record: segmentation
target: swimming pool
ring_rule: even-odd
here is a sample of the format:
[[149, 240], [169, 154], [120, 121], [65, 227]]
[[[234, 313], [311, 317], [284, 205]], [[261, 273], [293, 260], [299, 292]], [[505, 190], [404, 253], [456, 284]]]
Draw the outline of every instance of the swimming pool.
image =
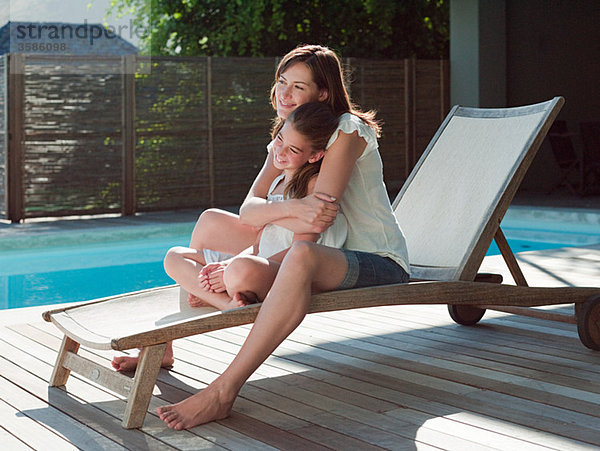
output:
[[[162, 259], [171, 246], [188, 244], [193, 222], [180, 224], [158, 225], [126, 229], [110, 228], [44, 237], [28, 236], [21, 242], [13, 240], [0, 243], [0, 309], [35, 306], [89, 300], [149, 288], [169, 285], [175, 283], [163, 272]], [[533, 210], [523, 207], [511, 207], [501, 225], [514, 253], [519, 252], [565, 247], [593, 245], [600, 243], [600, 215], [582, 211], [557, 214], [554, 210]], [[499, 254], [497, 247], [493, 242], [487, 255]]]
[[174, 245], [188, 245], [194, 222], [190, 223], [146, 226], [97, 228], [69, 233], [60, 233], [24, 236], [11, 240], [0, 242], [0, 309], [25, 307], [90, 300], [143, 289], [169, 285], [174, 283], [164, 272], [162, 261], [167, 250]]

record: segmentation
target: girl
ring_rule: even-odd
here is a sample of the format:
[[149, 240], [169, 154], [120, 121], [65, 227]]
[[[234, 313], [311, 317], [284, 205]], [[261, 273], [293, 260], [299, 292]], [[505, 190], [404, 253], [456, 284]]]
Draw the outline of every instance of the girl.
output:
[[[200, 272], [200, 264], [196, 258], [198, 251], [188, 248], [176, 247], [169, 250], [165, 259], [165, 268], [170, 277], [177, 281], [183, 289], [190, 293], [188, 301], [193, 307], [207, 304], [223, 310], [239, 307], [249, 303], [262, 301], [271, 285], [281, 262], [292, 242], [302, 239], [338, 248], [342, 246], [347, 236], [347, 224], [344, 216], [340, 212], [332, 226], [322, 234], [312, 233], [299, 234], [276, 224], [266, 224], [260, 232], [251, 252], [219, 262], [209, 263], [223, 256], [205, 249], [203, 253], [206, 264]], [[313, 191], [328, 140], [337, 127], [338, 119], [327, 105], [317, 102], [302, 104], [289, 115], [283, 126], [279, 127], [274, 140], [269, 146], [269, 152], [273, 154], [274, 165], [283, 172], [272, 183], [267, 196], [269, 202], [280, 202], [287, 198], [301, 199]], [[243, 294], [234, 290], [230, 286], [238, 286], [243, 275], [234, 269], [239, 267], [239, 263], [230, 265], [236, 258], [245, 258], [248, 264], [257, 265], [265, 270], [255, 272], [251, 289], [245, 289]]]
[[[251, 244], [257, 235], [255, 228], [270, 223], [282, 225], [298, 233], [321, 233], [332, 224], [338, 209], [334, 199], [339, 199], [348, 223], [348, 236], [343, 249], [337, 249], [304, 240], [295, 241], [284, 257], [271, 287], [266, 295], [252, 328], [238, 354], [223, 373], [203, 390], [177, 404], [158, 408], [157, 413], [170, 428], [183, 429], [227, 417], [243, 384], [274, 350], [300, 323], [308, 310], [312, 293], [340, 289], [408, 281], [408, 259], [405, 241], [392, 210], [383, 181], [381, 160], [377, 143], [379, 128], [373, 114], [363, 113], [351, 104], [343, 80], [340, 62], [334, 52], [322, 46], [301, 46], [283, 57], [278, 67], [271, 97], [280, 124], [298, 106], [313, 101], [327, 103], [340, 118], [338, 126], [329, 141], [313, 193], [302, 199], [288, 199], [281, 202], [267, 203], [265, 199], [269, 186], [281, 172], [277, 167], [271, 151], [241, 208], [239, 217], [216, 210], [208, 210], [201, 215], [192, 236], [191, 247], [198, 249], [206, 248], [235, 253]], [[247, 272], [236, 290], [241, 293], [250, 288], [253, 271], [263, 269], [246, 265]]]

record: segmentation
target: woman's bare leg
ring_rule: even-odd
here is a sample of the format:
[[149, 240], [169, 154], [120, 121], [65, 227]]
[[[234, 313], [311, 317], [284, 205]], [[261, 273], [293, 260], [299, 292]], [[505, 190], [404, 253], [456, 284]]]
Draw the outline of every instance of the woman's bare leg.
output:
[[346, 258], [342, 251], [308, 242], [299, 241], [294, 243], [284, 259], [271, 289], [268, 293], [252, 328], [240, 351], [224, 373], [203, 390], [177, 404], [157, 408], [157, 412], [161, 418], [169, 427], [180, 430], [226, 417], [230, 414], [234, 401], [242, 386], [249, 377], [300, 323], [306, 314], [309, 306], [312, 292], [328, 291], [337, 288], [344, 278], [347, 268]]

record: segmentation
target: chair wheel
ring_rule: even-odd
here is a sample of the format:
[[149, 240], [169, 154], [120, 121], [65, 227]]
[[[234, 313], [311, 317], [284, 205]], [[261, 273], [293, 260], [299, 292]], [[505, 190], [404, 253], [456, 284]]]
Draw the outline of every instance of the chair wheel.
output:
[[587, 299], [578, 310], [577, 315], [577, 328], [580, 339], [583, 344], [590, 349], [595, 350], [600, 350], [600, 294]]
[[484, 315], [486, 310], [485, 309], [472, 306], [468, 305], [448, 305], [448, 310], [451, 317], [456, 323], [467, 326], [472, 326], [479, 322]]

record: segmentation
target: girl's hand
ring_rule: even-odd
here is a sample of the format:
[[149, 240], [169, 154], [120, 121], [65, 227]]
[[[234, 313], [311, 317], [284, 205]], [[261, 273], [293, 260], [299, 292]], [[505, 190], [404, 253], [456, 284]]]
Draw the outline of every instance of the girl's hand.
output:
[[336, 218], [339, 206], [335, 203], [336, 199], [324, 193], [314, 192], [301, 199], [296, 200], [297, 207], [294, 210], [294, 216], [311, 225], [314, 233], [321, 233], [331, 226]]
[[211, 263], [203, 267], [199, 274], [199, 279], [201, 287], [206, 291], [216, 293], [224, 292], [226, 289], [223, 279], [223, 274], [230, 261]]

